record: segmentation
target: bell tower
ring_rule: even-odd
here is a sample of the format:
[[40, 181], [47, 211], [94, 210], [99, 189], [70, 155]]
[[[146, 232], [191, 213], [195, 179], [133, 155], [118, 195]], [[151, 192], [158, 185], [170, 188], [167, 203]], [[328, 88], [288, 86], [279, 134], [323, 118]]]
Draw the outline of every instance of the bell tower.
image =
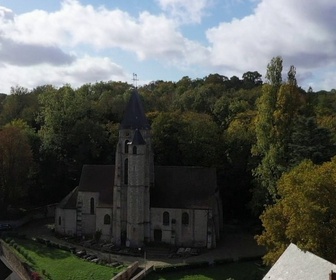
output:
[[141, 247], [145, 241], [150, 241], [150, 215], [149, 211], [150, 203], [150, 186], [152, 186], [154, 181], [154, 174], [153, 155], [151, 145], [151, 135], [150, 126], [146, 118], [141, 100], [137, 90], [134, 90], [126, 107], [123, 119], [120, 125], [119, 132], [119, 141], [117, 145], [115, 168], [115, 178], [113, 196], [113, 232], [114, 242], [118, 245], [129, 245], [132, 247]]

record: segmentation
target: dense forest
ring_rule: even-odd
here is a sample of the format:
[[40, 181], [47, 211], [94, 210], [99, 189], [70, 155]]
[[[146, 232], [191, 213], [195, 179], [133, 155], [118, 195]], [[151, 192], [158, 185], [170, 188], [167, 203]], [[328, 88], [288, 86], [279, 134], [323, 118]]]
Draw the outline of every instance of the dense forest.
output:
[[[265, 260], [269, 263], [273, 263], [289, 242], [297, 241], [303, 247], [331, 259], [336, 257], [335, 253], [326, 252], [325, 244], [316, 244], [293, 229], [287, 231], [293, 220], [289, 210], [297, 213], [301, 206], [291, 210], [296, 201], [300, 201], [316, 215], [316, 221], [326, 220], [326, 228], [332, 222], [336, 224], [336, 196], [326, 204], [323, 199], [319, 212], [316, 200], [325, 185], [330, 194], [335, 194], [336, 173], [330, 171], [336, 164], [332, 158], [336, 153], [336, 90], [315, 92], [310, 88], [306, 92], [297, 83], [295, 66], [283, 72], [281, 57], [275, 57], [269, 62], [264, 79], [257, 71], [250, 71], [243, 74], [241, 78], [214, 74], [198, 79], [183, 78], [176, 82], [168, 81], [157, 81], [138, 87], [152, 129], [155, 163], [159, 165], [195, 165], [217, 167], [218, 183], [223, 201], [225, 221], [240, 220], [260, 216], [265, 229], [257, 241], [268, 248], [269, 252]], [[114, 164], [116, 144], [118, 139], [118, 129], [125, 107], [134, 86], [123, 82], [110, 81], [83, 85], [77, 89], [68, 84], [58, 88], [51, 85], [40, 86], [31, 90], [18, 86], [12, 88], [10, 93], [0, 95], [0, 213], [6, 213], [9, 209], [17, 207], [30, 207], [58, 202], [77, 185], [83, 164]], [[318, 184], [305, 194], [289, 191], [305, 184]], [[336, 227], [313, 237], [325, 239], [336, 231]], [[327, 181], [321, 172], [328, 168], [330, 177]], [[313, 172], [322, 168], [320, 175]], [[305, 176], [310, 179], [298, 181]], [[313, 222], [308, 217], [306, 223]]]

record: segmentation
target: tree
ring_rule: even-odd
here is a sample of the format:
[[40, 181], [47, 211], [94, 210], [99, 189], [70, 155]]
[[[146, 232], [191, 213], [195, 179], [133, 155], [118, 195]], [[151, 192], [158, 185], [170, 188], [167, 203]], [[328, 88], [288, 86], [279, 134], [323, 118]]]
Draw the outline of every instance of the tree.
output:
[[268, 79], [268, 83], [265, 83], [262, 87], [262, 92], [257, 105], [258, 112], [256, 120], [256, 136], [257, 140], [252, 149], [253, 155], [258, 156], [261, 161], [257, 168], [253, 171], [257, 181], [257, 189], [254, 194], [253, 208], [257, 209], [259, 208], [263, 209], [264, 205], [269, 203], [276, 197], [275, 184], [282, 170], [279, 172], [277, 164], [277, 158], [274, 125], [274, 112], [276, 109], [276, 105], [278, 93], [282, 80], [281, 76], [282, 66], [282, 59], [279, 57], [272, 59], [267, 68], [266, 78]]
[[290, 161], [289, 152], [289, 147], [294, 121], [298, 113], [300, 106], [300, 92], [296, 84], [295, 77], [295, 68], [292, 66], [289, 72], [288, 82], [282, 84], [281, 70], [282, 72], [282, 59], [278, 57], [272, 59], [268, 67], [266, 77], [269, 81], [262, 86], [262, 94], [258, 101], [258, 114], [256, 120], [256, 133], [257, 141], [252, 150], [252, 153], [260, 158], [260, 163], [254, 171], [254, 175], [257, 181], [259, 190], [255, 191], [254, 201], [252, 203], [255, 209], [262, 208], [267, 204], [274, 203], [278, 196], [276, 186], [276, 182], [287, 169]]
[[220, 155], [218, 152], [220, 144], [220, 132], [216, 124], [209, 115], [190, 112], [174, 112], [172, 113], [160, 113], [153, 121], [152, 127], [153, 131], [153, 147], [155, 154], [155, 161], [160, 164], [165, 165], [186, 165], [209, 166], [214, 166], [218, 163]]
[[274, 87], [275, 90], [279, 88], [282, 82], [282, 78], [283, 62], [282, 58], [279, 56], [275, 57], [273, 57], [267, 67], [267, 71], [265, 77], [267, 81], [267, 83]]
[[152, 124], [153, 136], [153, 148], [155, 156], [155, 163], [162, 165], [182, 165], [182, 153], [180, 149], [179, 144], [180, 139], [179, 136], [183, 129], [184, 124], [181, 119], [180, 114], [176, 112], [170, 113], [166, 113], [162, 112], [157, 115], [154, 119]]
[[22, 119], [26, 121], [31, 127], [35, 127], [35, 119], [37, 115], [38, 110], [38, 106], [37, 95], [30, 92], [25, 88], [17, 86], [18, 87], [12, 87], [10, 94], [4, 99], [3, 103], [3, 107], [1, 111], [0, 118], [0, 123], [3, 125], [15, 119]]
[[191, 112], [186, 112], [181, 116], [184, 123], [183, 130], [179, 136], [180, 138], [179, 145], [182, 152], [183, 165], [210, 166], [217, 166], [222, 155], [219, 147], [221, 147], [220, 131], [210, 115]]
[[315, 117], [310, 117], [300, 116], [295, 120], [293, 132], [291, 136], [291, 141], [289, 145], [290, 163], [291, 167], [297, 165], [305, 159], [310, 159], [316, 164], [321, 164], [326, 161], [329, 161], [331, 157], [335, 155], [336, 149], [330, 130], [324, 127], [318, 126], [317, 122]]
[[252, 72], [253, 71], [248, 71], [242, 75], [243, 81], [243, 87], [246, 89], [250, 89], [257, 86], [262, 85], [262, 75], [256, 71]]
[[[98, 101], [101, 93], [92, 92], [90, 87], [83, 87], [78, 90], [72, 89], [68, 84], [59, 89], [51, 88], [39, 97], [41, 108], [39, 119], [41, 126], [39, 133], [42, 142], [41, 149], [41, 156], [43, 163], [41, 166], [43, 177], [43, 182], [51, 195], [54, 190], [53, 199], [66, 194], [72, 188], [77, 185], [83, 164], [100, 164], [113, 163], [114, 157], [114, 146], [109, 142], [110, 138], [110, 133], [114, 131], [113, 123], [109, 123], [105, 118], [105, 114], [108, 116], [114, 115], [105, 111], [106, 108], [98, 110]], [[54, 184], [62, 186], [57, 188], [53, 188]]]
[[320, 165], [316, 165], [308, 160], [304, 161], [299, 165], [287, 173], [282, 176], [278, 183], [278, 190], [281, 197], [276, 204], [267, 207], [261, 216], [261, 220], [264, 227], [262, 234], [256, 237], [258, 244], [266, 247], [267, 253], [264, 257], [265, 264], [271, 264], [275, 262], [289, 244], [293, 243], [303, 250], [308, 250], [334, 263], [336, 259], [336, 239], [334, 238], [336, 234], [336, 205], [335, 201], [336, 193], [336, 157], [330, 161]]
[[218, 168], [218, 181], [222, 194], [223, 208], [224, 218], [229, 219], [248, 219], [251, 215], [250, 211], [246, 206], [251, 199], [252, 177], [251, 147], [255, 142], [255, 133], [254, 120], [256, 113], [255, 111], [246, 111], [236, 115], [234, 119], [232, 120], [223, 134], [223, 140], [220, 149], [224, 150], [225, 154], [222, 158], [222, 168]]
[[32, 151], [31, 151], [27, 135], [18, 128], [11, 126], [0, 129], [0, 213], [5, 213], [9, 204], [17, 203], [19, 199], [25, 196], [27, 192], [29, 174], [33, 161]]

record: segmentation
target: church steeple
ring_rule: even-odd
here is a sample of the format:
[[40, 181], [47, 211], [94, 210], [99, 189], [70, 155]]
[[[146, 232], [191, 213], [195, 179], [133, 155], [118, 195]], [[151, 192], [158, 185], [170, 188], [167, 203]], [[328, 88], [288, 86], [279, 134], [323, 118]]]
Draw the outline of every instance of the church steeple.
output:
[[150, 129], [150, 126], [148, 121], [145, 115], [145, 112], [143, 107], [142, 102], [138, 93], [137, 90], [133, 90], [131, 97], [127, 105], [125, 110], [123, 119], [120, 126], [120, 129], [141, 129], [146, 130]]
[[113, 204], [113, 234], [116, 245], [129, 245], [133, 247], [141, 247], [145, 242], [150, 240], [150, 188], [154, 183], [154, 172], [153, 155], [151, 147], [151, 127], [146, 117], [143, 105], [139, 95], [136, 89], [134, 89], [125, 110], [123, 119], [120, 125], [119, 132], [119, 140], [116, 153], [116, 165]]

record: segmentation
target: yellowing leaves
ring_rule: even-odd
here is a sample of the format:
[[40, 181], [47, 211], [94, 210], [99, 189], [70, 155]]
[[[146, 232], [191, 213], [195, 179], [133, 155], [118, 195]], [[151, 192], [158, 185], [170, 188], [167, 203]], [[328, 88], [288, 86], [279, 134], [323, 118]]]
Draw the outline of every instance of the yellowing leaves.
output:
[[336, 251], [329, 248], [336, 248], [336, 174], [336, 157], [331, 162], [327, 162], [322, 165], [315, 165], [310, 161], [305, 161], [291, 171], [283, 175], [280, 179], [277, 185], [281, 198], [275, 205], [271, 206], [265, 210], [261, 217], [265, 230], [257, 239], [258, 243], [266, 247], [268, 252], [265, 256], [264, 261], [268, 264], [274, 263], [289, 243], [294, 243], [302, 249], [310, 251], [331, 261], [336, 261]]

